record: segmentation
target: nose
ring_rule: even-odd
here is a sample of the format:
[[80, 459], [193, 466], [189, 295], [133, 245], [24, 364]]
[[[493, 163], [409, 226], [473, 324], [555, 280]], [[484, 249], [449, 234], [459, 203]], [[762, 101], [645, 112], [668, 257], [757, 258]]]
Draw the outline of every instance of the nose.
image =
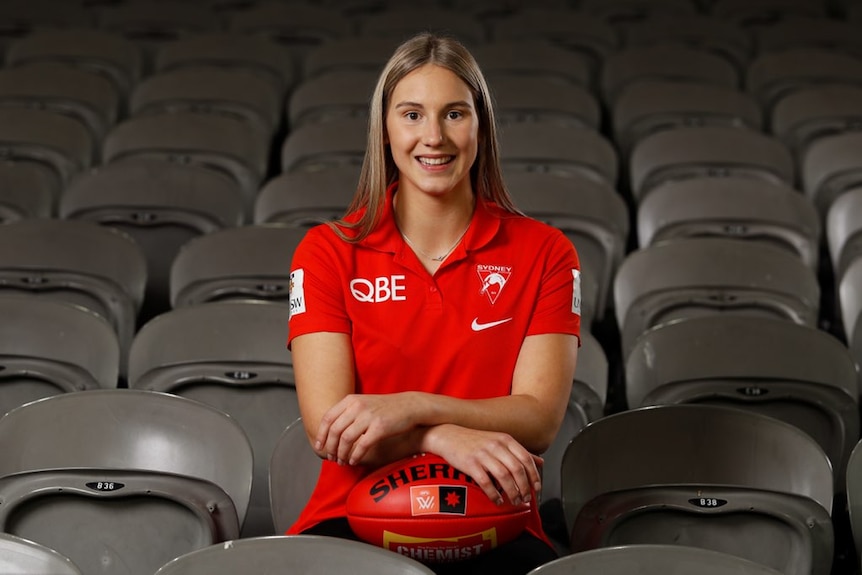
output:
[[425, 125], [425, 127], [422, 140], [425, 145], [430, 146], [439, 146], [444, 142], [445, 138], [442, 122], [434, 120], [429, 120]]

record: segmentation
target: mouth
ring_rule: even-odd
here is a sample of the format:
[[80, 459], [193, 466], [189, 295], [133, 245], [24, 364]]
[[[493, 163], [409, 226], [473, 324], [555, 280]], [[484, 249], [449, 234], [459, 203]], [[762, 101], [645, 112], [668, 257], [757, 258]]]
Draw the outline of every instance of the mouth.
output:
[[454, 160], [455, 156], [448, 155], [450, 156], [443, 156], [429, 157], [423, 156], [421, 157], [417, 157], [417, 159], [422, 165], [429, 166], [440, 166], [445, 165], [450, 163]]

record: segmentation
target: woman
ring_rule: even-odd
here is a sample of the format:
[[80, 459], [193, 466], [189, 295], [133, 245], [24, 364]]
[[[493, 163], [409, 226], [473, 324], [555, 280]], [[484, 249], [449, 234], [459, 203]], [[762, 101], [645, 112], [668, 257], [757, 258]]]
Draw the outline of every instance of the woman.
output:
[[[499, 166], [495, 122], [487, 86], [473, 57], [456, 40], [425, 33], [402, 43], [384, 68], [371, 101], [367, 150], [355, 198], [344, 219], [311, 229], [293, 256], [290, 337], [300, 408], [309, 440], [324, 463], [314, 494], [290, 533], [312, 533], [352, 537], [343, 506], [351, 487], [374, 468], [418, 452], [435, 453], [474, 479], [492, 500], [532, 501], [540, 487], [540, 454], [550, 445], [564, 416], [576, 362], [580, 324], [579, 268], [575, 249], [560, 231], [519, 214], [506, 192]], [[556, 557], [541, 527], [537, 503], [522, 537], [474, 560], [435, 567], [441, 572], [523, 573]]]

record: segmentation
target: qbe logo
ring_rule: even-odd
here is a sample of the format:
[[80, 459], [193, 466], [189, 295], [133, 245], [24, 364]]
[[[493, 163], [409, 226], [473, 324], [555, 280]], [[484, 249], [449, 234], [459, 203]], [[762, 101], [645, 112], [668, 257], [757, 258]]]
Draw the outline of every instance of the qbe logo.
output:
[[357, 301], [365, 303], [380, 303], [390, 301], [406, 301], [406, 288], [404, 275], [381, 276], [373, 279], [358, 278], [351, 280], [349, 285], [351, 294]]

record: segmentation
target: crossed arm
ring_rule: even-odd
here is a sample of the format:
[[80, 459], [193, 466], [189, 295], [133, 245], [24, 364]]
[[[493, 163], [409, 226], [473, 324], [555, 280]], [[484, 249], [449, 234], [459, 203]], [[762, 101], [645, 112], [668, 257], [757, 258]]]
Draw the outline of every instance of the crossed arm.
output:
[[318, 332], [296, 337], [291, 344], [300, 409], [308, 438], [319, 456], [341, 464], [378, 466], [418, 452], [436, 453], [472, 477], [492, 500], [502, 500], [495, 481], [511, 501], [518, 502], [540, 487], [539, 456], [554, 439], [566, 409], [577, 358], [577, 337], [565, 334], [544, 334], [525, 337], [516, 363], [510, 396], [470, 400], [420, 392], [405, 392], [385, 395], [355, 394], [353, 357], [349, 335], [340, 333]]

